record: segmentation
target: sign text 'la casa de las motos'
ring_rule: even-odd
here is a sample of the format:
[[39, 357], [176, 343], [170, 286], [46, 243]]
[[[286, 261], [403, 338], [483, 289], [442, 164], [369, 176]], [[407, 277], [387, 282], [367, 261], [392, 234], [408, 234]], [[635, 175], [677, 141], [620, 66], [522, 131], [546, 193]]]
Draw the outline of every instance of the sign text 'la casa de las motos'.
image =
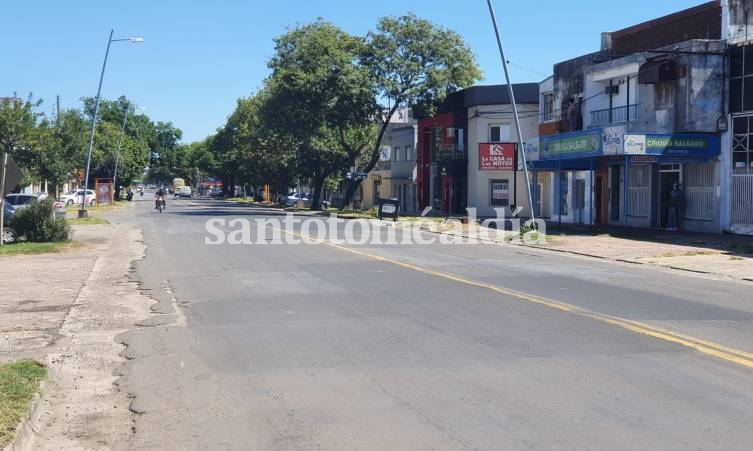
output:
[[479, 143], [479, 171], [514, 171], [517, 165], [516, 143]]

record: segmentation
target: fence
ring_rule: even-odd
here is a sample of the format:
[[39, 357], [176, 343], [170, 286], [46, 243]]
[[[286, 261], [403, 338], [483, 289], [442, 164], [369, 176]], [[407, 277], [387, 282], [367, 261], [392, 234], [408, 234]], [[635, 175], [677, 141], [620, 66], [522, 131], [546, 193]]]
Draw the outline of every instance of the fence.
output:
[[647, 165], [635, 165], [630, 167], [629, 172], [628, 201], [628, 216], [635, 217], [641, 217], [648, 218], [650, 210], [650, 172], [651, 166]]
[[710, 221], [714, 219], [714, 194], [715, 190], [714, 177], [715, 168], [713, 164], [689, 164], [685, 166], [685, 188], [686, 200], [684, 218], [691, 220], [703, 220]]
[[736, 174], [732, 176], [732, 200], [731, 211], [732, 215], [731, 220], [732, 224], [739, 225], [753, 225], [753, 174]]

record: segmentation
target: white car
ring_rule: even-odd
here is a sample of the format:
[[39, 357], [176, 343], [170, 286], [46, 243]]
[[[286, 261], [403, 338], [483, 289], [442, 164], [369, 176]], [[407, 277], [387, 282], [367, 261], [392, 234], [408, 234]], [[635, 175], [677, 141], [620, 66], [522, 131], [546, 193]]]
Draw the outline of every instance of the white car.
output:
[[[67, 205], [81, 204], [84, 190], [71, 190], [62, 195], [59, 199], [59, 201]], [[89, 205], [94, 205], [96, 199], [96, 195], [94, 190], [87, 190], [86, 197], [86, 203]]]
[[183, 186], [178, 188], [176, 192], [176, 196], [178, 196], [181, 198], [185, 197], [190, 198], [192, 198], [192, 190], [190, 186]]
[[[285, 197], [281, 197], [277, 202], [282, 206], [297, 206], [299, 199], [298, 193], [293, 192], [289, 196]], [[309, 193], [304, 193], [301, 200], [304, 207], [307, 208], [311, 206], [313, 195]], [[329, 202], [325, 200], [321, 200], [321, 208], [328, 208]]]

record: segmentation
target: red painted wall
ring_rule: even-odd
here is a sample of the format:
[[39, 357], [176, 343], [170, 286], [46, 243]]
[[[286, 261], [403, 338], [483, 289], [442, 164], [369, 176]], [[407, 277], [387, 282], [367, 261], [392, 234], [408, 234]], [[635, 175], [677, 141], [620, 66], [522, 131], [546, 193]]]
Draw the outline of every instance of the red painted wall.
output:
[[[423, 209], [431, 204], [429, 197], [430, 190], [429, 183], [430, 143], [428, 139], [433, 127], [439, 127], [448, 128], [453, 126], [454, 120], [454, 116], [452, 112], [437, 115], [429, 118], [419, 119], [418, 124], [417, 183], [419, 208]], [[454, 138], [448, 138], [445, 132], [442, 135], [443, 144], [451, 144]]]

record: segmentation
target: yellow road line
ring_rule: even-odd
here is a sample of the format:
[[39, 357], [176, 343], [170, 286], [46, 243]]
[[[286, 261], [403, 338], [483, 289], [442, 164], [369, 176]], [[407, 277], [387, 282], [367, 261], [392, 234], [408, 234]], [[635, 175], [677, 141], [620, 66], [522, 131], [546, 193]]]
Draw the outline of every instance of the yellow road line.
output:
[[[493, 284], [477, 281], [460, 276], [409, 263], [326, 241], [323, 242], [327, 245], [354, 254], [391, 264], [425, 274], [488, 290], [528, 302], [541, 305], [595, 320], [604, 323], [620, 327], [629, 331], [684, 346], [705, 354], [753, 369], [753, 353], [748, 352], [709, 341], [663, 329], [643, 323], [622, 318], [590, 311], [574, 305], [498, 286]], [[277, 229], [281, 232], [293, 235], [299, 238], [306, 238], [295, 232]]]

